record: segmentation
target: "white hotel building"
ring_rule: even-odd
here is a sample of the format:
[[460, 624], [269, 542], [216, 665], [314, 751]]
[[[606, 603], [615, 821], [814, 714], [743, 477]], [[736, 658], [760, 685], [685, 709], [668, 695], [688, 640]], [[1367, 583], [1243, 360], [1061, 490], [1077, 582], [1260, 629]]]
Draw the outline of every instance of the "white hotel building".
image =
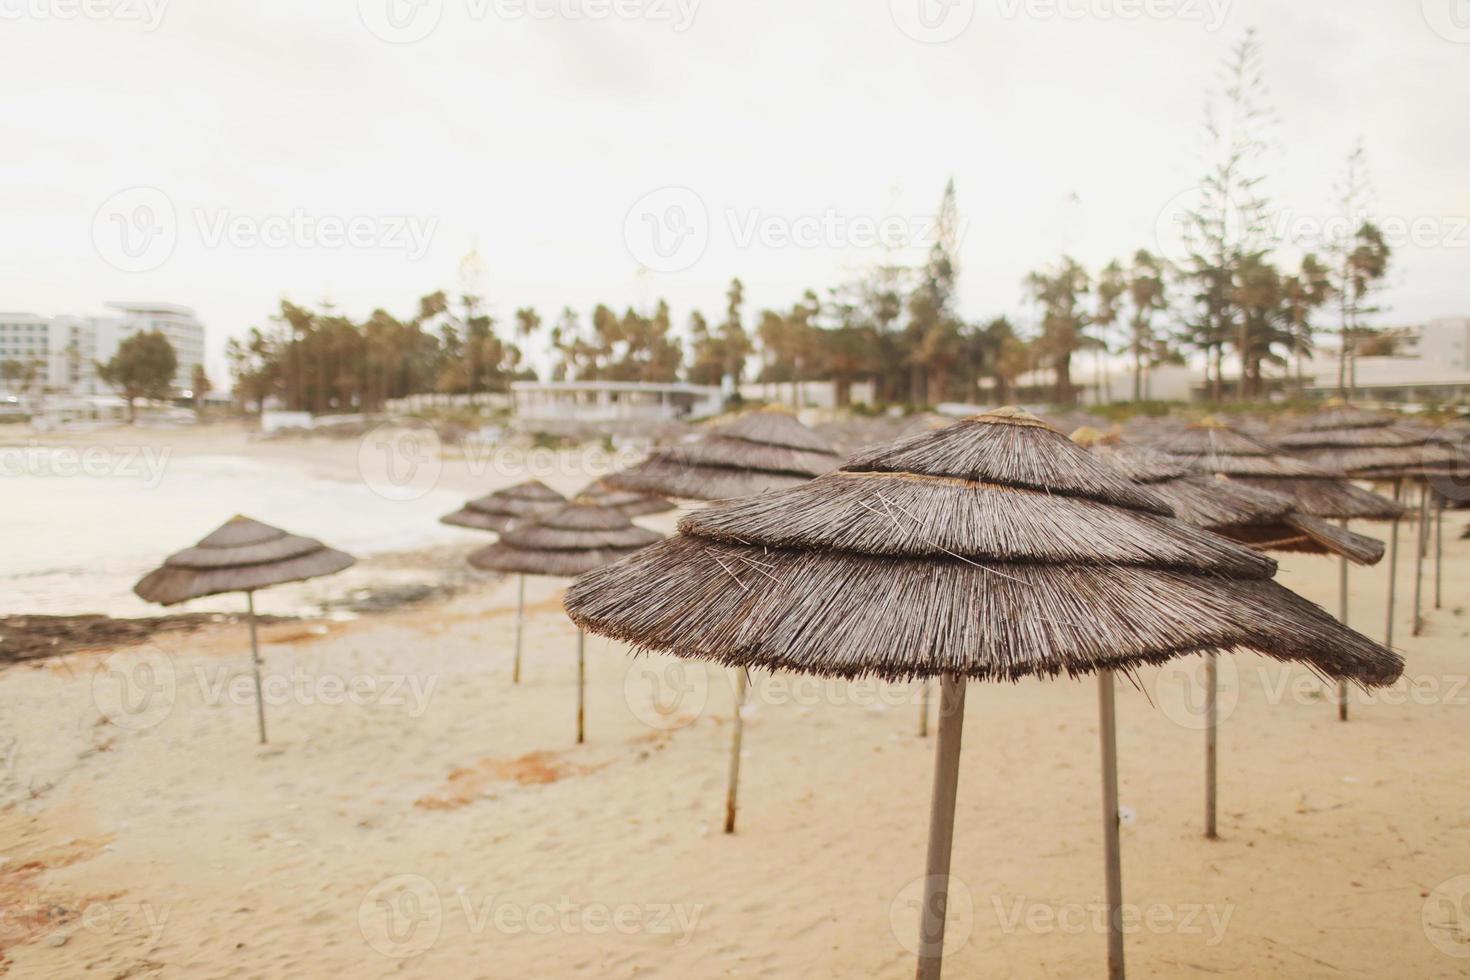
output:
[[[13, 361], [38, 365], [39, 375], [31, 393], [43, 392], [85, 397], [112, 394], [111, 388], [97, 377], [95, 364], [111, 360], [123, 340], [137, 333], [158, 330], [170, 341], [179, 362], [173, 385], [182, 397], [190, 396], [195, 369], [204, 363], [204, 325], [189, 307], [160, 303], [111, 302], [104, 305], [111, 312], [98, 316], [60, 315], [51, 316], [0, 311], [0, 362]], [[0, 393], [18, 397], [20, 382], [9, 382], [0, 375]]]

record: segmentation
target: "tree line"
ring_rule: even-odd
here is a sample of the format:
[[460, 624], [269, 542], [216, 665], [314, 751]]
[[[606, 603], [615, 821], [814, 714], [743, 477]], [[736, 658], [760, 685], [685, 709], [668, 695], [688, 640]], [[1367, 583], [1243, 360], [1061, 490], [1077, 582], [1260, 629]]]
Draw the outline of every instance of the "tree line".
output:
[[[550, 351], [550, 380], [687, 381], [700, 384], [832, 382], [839, 405], [847, 403], [855, 382], [871, 382], [878, 403], [933, 404], [944, 401], [1011, 401], [1024, 377], [1057, 404], [1074, 404], [1080, 390], [1073, 376], [1080, 355], [1120, 357], [1129, 365], [1133, 400], [1145, 399], [1150, 368], [1193, 358], [1204, 365], [1209, 396], [1255, 398], [1264, 394], [1266, 365], [1283, 368], [1304, 386], [1302, 366], [1325, 329], [1338, 338], [1338, 388], [1352, 390], [1356, 357], [1377, 340], [1364, 320], [1377, 310], [1371, 299], [1386, 281], [1391, 253], [1381, 229], [1367, 216], [1365, 158], [1361, 146], [1351, 152], [1339, 188], [1340, 234], [1288, 265], [1270, 231], [1279, 212], [1264, 192], [1263, 162], [1274, 117], [1265, 83], [1261, 41], [1249, 30], [1226, 58], [1220, 87], [1207, 100], [1202, 129], [1208, 157], [1196, 197], [1182, 216], [1183, 255], [1170, 259], [1142, 247], [1093, 271], [1068, 255], [1027, 274], [1022, 284], [1034, 321], [1021, 326], [1002, 316], [970, 320], [957, 313], [957, 200], [952, 180], [943, 191], [929, 253], [917, 265], [881, 262], [846, 283], [804, 293], [787, 306], [748, 311], [741, 279], [730, 281], [723, 310], [711, 318], [695, 310], [680, 330], [663, 300], [650, 311], [597, 304], [586, 316], [568, 307], [546, 320], [534, 307], [518, 308], [508, 323], [492, 318], [481, 296], [432, 293], [404, 320], [379, 309], [358, 322], [325, 305], [317, 310], [283, 301], [270, 326], [227, 345], [238, 398], [257, 407], [273, 396], [290, 408], [320, 412], [379, 409], [387, 399], [428, 392], [472, 394], [505, 390], [513, 380], [535, 378], [526, 351]], [[1227, 390], [1226, 358], [1240, 365], [1233, 390]]]

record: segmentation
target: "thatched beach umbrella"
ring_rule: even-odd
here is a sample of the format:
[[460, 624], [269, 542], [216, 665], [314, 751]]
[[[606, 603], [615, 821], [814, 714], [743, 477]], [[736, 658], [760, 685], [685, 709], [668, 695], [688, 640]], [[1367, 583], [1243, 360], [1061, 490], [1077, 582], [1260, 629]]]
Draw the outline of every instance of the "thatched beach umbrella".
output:
[[1110, 973], [1123, 975], [1113, 673], [1206, 650], [1244, 648], [1367, 684], [1390, 684], [1403, 670], [1400, 658], [1340, 625], [1319, 608], [1273, 582], [1274, 562], [1239, 545], [1175, 521], [1167, 505], [1030, 415], [1006, 408], [853, 457], [840, 470], [794, 488], [718, 504], [683, 518], [679, 535], [577, 580], [565, 602], [578, 626], [651, 650], [743, 668], [784, 669], [838, 678], [943, 679], [918, 976], [939, 977], [966, 681], [1097, 673], [1099, 681]]
[[441, 523], [497, 533], [504, 531], [516, 523], [556, 510], [565, 504], [567, 499], [538, 480], [530, 480], [468, 501], [458, 510], [440, 518]]
[[[829, 441], [777, 405], [743, 414], [732, 422], [716, 427], [696, 442], [658, 450], [642, 463], [606, 477], [604, 482], [615, 488], [701, 501], [720, 500], [797, 486], [834, 469], [842, 462]], [[738, 783], [739, 756], [743, 727], [742, 707], [748, 681], [746, 671], [738, 671], [735, 683], [736, 708], [732, 728], [732, 752], [729, 780], [731, 804], [727, 811], [725, 832], [734, 832], [733, 794]], [[926, 722], [928, 713], [926, 688], [920, 705]]]
[[[1376, 564], [1384, 555], [1383, 543], [1316, 518], [1298, 514], [1291, 499], [1217, 476], [1193, 474], [1189, 468], [1169, 458], [1086, 428], [1073, 433], [1072, 439], [1169, 504], [1178, 520], [1241, 542], [1255, 550], [1334, 554], [1360, 565]], [[1205, 726], [1206, 738], [1204, 835], [1209, 839], [1217, 839], [1217, 653], [1211, 650], [1205, 654]]]
[[[468, 562], [479, 569], [540, 576], [574, 577], [628, 556], [663, 537], [658, 533], [638, 526], [617, 510], [603, 507], [582, 498], [575, 499], [552, 513], [516, 526], [502, 534], [498, 542], [468, 555]], [[584, 742], [584, 681], [585, 673], [584, 632], [578, 628], [577, 707], [576, 742]]]
[[[1325, 520], [1338, 520], [1344, 529], [1350, 520], [1394, 520], [1402, 516], [1404, 509], [1399, 503], [1349, 483], [1341, 470], [1307, 462], [1255, 440], [1212, 419], [1206, 419], [1156, 444], [1155, 449], [1183, 461], [1199, 472], [1229, 477], [1233, 481], [1291, 498], [1299, 513]], [[1346, 626], [1348, 619], [1348, 558], [1339, 561], [1339, 620]], [[1338, 685], [1338, 716], [1345, 722], [1348, 717], [1346, 684]]]
[[[1274, 443], [1312, 462], [1339, 468], [1351, 478], [1390, 482], [1395, 501], [1399, 500], [1404, 482], [1419, 481], [1421, 493], [1413, 630], [1415, 636], [1420, 632], [1420, 589], [1430, 488], [1428, 478], [1438, 467], [1454, 465], [1454, 451], [1433, 441], [1433, 433], [1398, 424], [1392, 416], [1371, 412], [1335, 400], [1323, 410], [1291, 424], [1287, 433], [1277, 436]], [[1385, 644], [1392, 647], [1395, 612], [1399, 518], [1395, 517], [1392, 524], [1385, 634]]]
[[[567, 502], [564, 497], [538, 480], [530, 480], [469, 501], [459, 510], [440, 518], [441, 523], [478, 530], [501, 533], [520, 523], [561, 508]], [[518, 575], [517, 605], [512, 682], [517, 685], [520, 681], [524, 621], [525, 577]]]
[[198, 597], [233, 592], [244, 592], [247, 598], [253, 674], [257, 696], [257, 718], [261, 745], [267, 741], [260, 671], [260, 662], [253, 595], [256, 590], [280, 584], [306, 580], [342, 571], [355, 563], [355, 558], [313, 539], [294, 534], [238, 514], [193, 546], [168, 557], [163, 565], [143, 577], [134, 587], [134, 592], [145, 600], [167, 606]]
[[657, 450], [644, 462], [606, 477], [603, 482], [614, 488], [683, 499], [716, 500], [794, 486], [836, 468], [841, 460], [826, 440], [781, 408], [768, 408], [744, 414], [732, 422], [713, 429], [696, 441]]
[[604, 507], [616, 510], [630, 518], [668, 512], [677, 509], [677, 504], [662, 497], [635, 491], [621, 490], [610, 486], [603, 480], [597, 480], [580, 491], [575, 495]]

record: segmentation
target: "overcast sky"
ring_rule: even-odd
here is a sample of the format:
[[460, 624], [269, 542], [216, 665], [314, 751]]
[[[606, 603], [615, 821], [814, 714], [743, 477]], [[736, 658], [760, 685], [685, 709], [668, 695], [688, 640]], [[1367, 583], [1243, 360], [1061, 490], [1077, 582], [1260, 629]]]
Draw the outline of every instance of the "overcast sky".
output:
[[1357, 138], [1368, 150], [1377, 216], [1401, 223], [1387, 322], [1470, 312], [1470, 126], [1470, 1], [1447, 0], [582, 0], [252, 0], [0, 0], [0, 229], [0, 309], [90, 313], [108, 299], [157, 299], [196, 307], [209, 327], [210, 371], [223, 381], [223, 339], [264, 323], [281, 298], [331, 301], [355, 316], [379, 306], [408, 316], [418, 295], [460, 285], [462, 256], [479, 251], [479, 286], [499, 317], [533, 304], [549, 321], [559, 308], [670, 302], [680, 325], [696, 306], [714, 319], [731, 275], [745, 280], [752, 312], [837, 283], [881, 256], [868, 240], [878, 222], [921, 249], [946, 179], [955, 178], [962, 223], [960, 301], [965, 316], [1029, 315], [1019, 285], [1025, 272], [1069, 252], [1093, 267], [1142, 246], [1169, 248], [1170, 217], [1199, 180], [1201, 107], [1223, 57], [1248, 26], [1258, 28], [1278, 116], [1266, 190], [1301, 230], [1334, 213], [1332, 183]]

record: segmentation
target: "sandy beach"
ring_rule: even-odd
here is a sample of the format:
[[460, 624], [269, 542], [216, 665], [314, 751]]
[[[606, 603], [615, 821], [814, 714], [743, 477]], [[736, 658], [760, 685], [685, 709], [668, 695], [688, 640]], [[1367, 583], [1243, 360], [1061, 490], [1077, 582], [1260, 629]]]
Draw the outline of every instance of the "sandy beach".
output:
[[[575, 630], [559, 609], [564, 580], [530, 579], [524, 681], [510, 683], [516, 581], [480, 575], [451, 597], [342, 621], [303, 618], [263, 628], [269, 746], [258, 746], [245, 629], [224, 623], [122, 649], [83, 652], [0, 671], [5, 760], [0, 828], [0, 946], [12, 977], [276, 976], [897, 977], [911, 970], [934, 745], [917, 736], [917, 693], [908, 687], [757, 675], [747, 710], [739, 834], [721, 834], [733, 688], [727, 671], [640, 658], [598, 637], [588, 637], [588, 743], [574, 746]], [[1401, 565], [1398, 645], [1409, 664], [1403, 681], [1376, 695], [1354, 692], [1351, 723], [1338, 723], [1328, 690], [1308, 672], [1247, 655], [1222, 659], [1221, 836], [1201, 839], [1203, 736], [1194, 691], [1197, 659], [1146, 672], [1119, 686], [1119, 742], [1129, 966], [1133, 976], [1460, 976], [1470, 969], [1470, 850], [1459, 745], [1469, 713], [1466, 514], [1451, 512], [1445, 528], [1444, 609], [1430, 610], [1424, 636], [1408, 636], [1412, 567]], [[1104, 949], [1094, 680], [972, 686], [965, 729], [947, 964], [953, 976], [1097, 976]], [[1287, 557], [1279, 580], [1334, 609], [1337, 566], [1326, 558]], [[1385, 568], [1352, 570], [1351, 621], [1381, 636]], [[317, 466], [339, 466], [350, 445], [241, 443], [236, 451], [309, 455]], [[453, 496], [479, 489], [449, 466], [442, 487]], [[673, 514], [644, 521], [669, 532]]]

